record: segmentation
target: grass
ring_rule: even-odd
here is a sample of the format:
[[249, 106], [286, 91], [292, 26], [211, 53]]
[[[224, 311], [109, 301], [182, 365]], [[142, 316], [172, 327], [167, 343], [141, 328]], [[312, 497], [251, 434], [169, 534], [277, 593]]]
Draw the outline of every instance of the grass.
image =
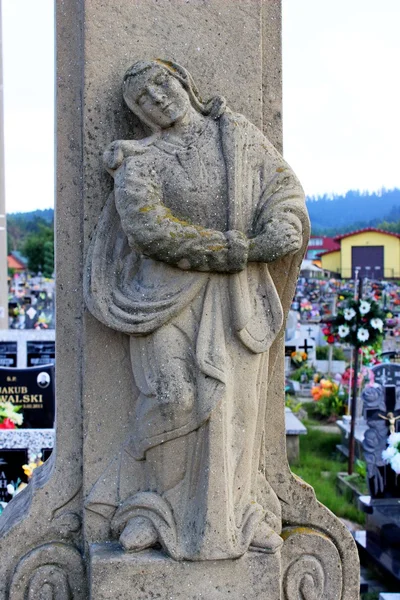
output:
[[332, 433], [326, 433], [320, 430], [309, 428], [307, 435], [300, 436], [300, 459], [295, 463], [291, 464], [291, 470], [312, 486], [319, 501], [329, 508], [335, 515], [361, 524], [365, 523], [365, 516], [351, 501], [351, 496], [340, 495], [336, 487], [336, 478], [338, 472], [347, 470], [347, 463], [339, 457], [335, 446], [340, 443], [340, 434]]

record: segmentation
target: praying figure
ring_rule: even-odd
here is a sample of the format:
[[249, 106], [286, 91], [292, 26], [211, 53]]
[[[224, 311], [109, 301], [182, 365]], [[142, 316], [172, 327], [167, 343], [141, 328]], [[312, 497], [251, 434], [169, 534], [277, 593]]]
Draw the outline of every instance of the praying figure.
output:
[[309, 226], [303, 191], [290, 167], [263, 134], [243, 116], [230, 110], [222, 96], [203, 102], [189, 72], [178, 64], [162, 60], [136, 62], [124, 75], [123, 99], [149, 133], [143, 140], [116, 140], [104, 152], [104, 164], [115, 186], [103, 209], [88, 252], [84, 293], [89, 310], [103, 324], [130, 337], [131, 368], [138, 395], [132, 398], [134, 417], [129, 436], [86, 498], [86, 507], [109, 520], [111, 534], [128, 553], [158, 546], [176, 560], [209, 560], [239, 557], [249, 550], [274, 554], [281, 546], [281, 505], [267, 478], [263, 464], [264, 450], [269, 441], [265, 410], [277, 357], [270, 355], [270, 348], [283, 329], [301, 260], [308, 242]]

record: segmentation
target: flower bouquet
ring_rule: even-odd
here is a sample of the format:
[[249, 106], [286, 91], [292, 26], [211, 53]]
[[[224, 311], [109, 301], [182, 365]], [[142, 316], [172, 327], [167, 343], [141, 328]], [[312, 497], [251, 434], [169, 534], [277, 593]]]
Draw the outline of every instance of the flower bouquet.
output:
[[345, 412], [345, 398], [340, 391], [339, 383], [328, 378], [321, 378], [311, 390], [311, 394], [315, 402], [318, 402], [318, 413], [322, 416], [330, 418], [331, 420], [335, 420]]
[[298, 367], [302, 366], [307, 360], [308, 356], [306, 352], [296, 351], [295, 351], [291, 353], [291, 360], [294, 365]]
[[386, 463], [390, 465], [394, 472], [398, 475], [400, 474], [400, 433], [392, 433], [389, 437], [387, 442], [388, 446], [386, 450], [382, 451], [382, 458]]
[[15, 406], [10, 402], [0, 402], [0, 429], [15, 429], [21, 426], [23, 421], [23, 416], [20, 412], [22, 408], [21, 406]]
[[337, 341], [344, 343], [348, 343], [357, 348], [368, 346], [373, 346], [377, 343], [380, 343], [383, 337], [383, 330], [386, 316], [377, 303], [373, 300], [358, 300], [350, 299], [339, 307], [337, 316], [333, 319], [332, 323], [327, 324], [323, 331], [328, 343], [333, 343]]

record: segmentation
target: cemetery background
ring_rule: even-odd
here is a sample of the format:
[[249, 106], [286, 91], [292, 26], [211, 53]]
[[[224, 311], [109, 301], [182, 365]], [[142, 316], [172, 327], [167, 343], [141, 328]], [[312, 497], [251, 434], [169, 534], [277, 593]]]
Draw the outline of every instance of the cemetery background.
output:
[[[328, 277], [326, 272], [315, 271], [316, 277], [309, 273], [300, 280], [293, 305], [293, 311], [286, 333], [287, 406], [294, 414], [307, 410], [307, 416], [302, 418], [310, 433], [301, 438], [304, 448], [314, 440], [315, 445], [323, 447], [323, 439], [329, 448], [321, 453], [321, 460], [331, 457], [334, 444], [323, 430], [318, 438], [316, 424], [325, 428], [325, 422], [331, 423], [341, 416], [344, 430], [344, 442], [342, 450], [346, 452], [347, 416], [351, 384], [351, 351], [347, 344], [336, 344], [331, 353], [322, 319], [333, 310], [333, 303], [340, 304], [341, 296], [354, 293], [354, 281]], [[0, 362], [7, 368], [28, 367], [40, 364], [54, 363], [54, 350], [51, 344], [54, 340], [53, 319], [54, 285], [51, 279], [36, 271], [17, 277], [10, 269], [10, 312], [9, 331], [1, 337]], [[400, 323], [399, 319], [400, 289], [395, 281], [374, 280], [366, 282], [364, 298], [374, 297], [387, 312], [385, 324], [385, 338], [382, 346], [369, 349], [363, 353], [361, 374], [358, 391], [360, 398], [364, 390], [372, 384], [368, 370], [374, 365], [396, 363], [400, 340]], [[12, 490], [7, 486], [17, 483], [16, 473], [20, 465], [27, 464], [27, 469], [20, 469], [21, 482], [25, 483], [30, 473], [43, 459], [48, 457], [53, 443], [51, 433], [52, 427], [43, 428], [42, 438], [30, 441], [30, 447], [26, 446], [26, 437], [22, 442], [25, 454], [17, 459], [18, 465], [9, 463], [12, 475], [1, 483], [2, 489]], [[25, 432], [26, 422], [19, 425], [11, 420], [16, 426], [0, 444], [10, 452], [11, 440]], [[39, 309], [31, 320], [27, 312], [32, 305]], [[361, 403], [358, 417], [360, 428], [367, 428], [362, 419]], [[334, 512], [339, 515], [343, 508], [339, 501]], [[336, 475], [336, 467], [331, 461], [328, 469]], [[361, 513], [354, 511], [352, 518], [362, 520]], [[328, 470], [326, 463], [320, 464], [320, 473]], [[329, 506], [329, 498], [320, 496], [321, 501]], [[32, 337], [26, 337], [25, 329], [32, 330]], [[33, 345], [24, 352], [24, 344], [29, 342]], [[3, 501], [9, 500], [12, 494], [3, 495]], [[360, 460], [362, 460], [362, 441], [360, 437]], [[17, 330], [17, 338], [11, 335], [13, 329]], [[341, 234], [343, 230], [336, 229], [334, 235]], [[5, 416], [0, 426], [8, 423]], [[36, 304], [42, 300], [46, 300], [45, 304]], [[20, 347], [14, 347], [17, 339]], [[41, 338], [42, 331], [48, 334]], [[21, 346], [21, 335], [25, 335]], [[39, 298], [45, 291], [46, 297]], [[299, 472], [302, 468], [294, 466]]]

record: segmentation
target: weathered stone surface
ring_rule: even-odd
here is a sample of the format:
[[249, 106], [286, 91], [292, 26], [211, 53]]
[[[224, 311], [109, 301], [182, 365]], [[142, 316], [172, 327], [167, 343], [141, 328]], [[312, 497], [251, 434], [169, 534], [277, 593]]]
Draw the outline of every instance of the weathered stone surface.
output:
[[[61, 0], [58, 4], [58, 116], [57, 279], [57, 450], [44, 468], [37, 469], [30, 485], [9, 505], [0, 521], [0, 600], [7, 600], [11, 588], [30, 600], [41, 597], [72, 600], [88, 598], [81, 551], [95, 542], [104, 543], [115, 535], [121, 522], [117, 518], [111, 532], [109, 502], [117, 483], [111, 474], [102, 499], [103, 513], [94, 512], [89, 506], [93, 489], [106, 470], [110, 460], [120, 452], [122, 442], [133, 430], [136, 418], [133, 402], [140, 394], [133, 381], [129, 337], [112, 331], [92, 317], [84, 307], [82, 288], [84, 261], [98, 219], [113, 182], [102, 166], [102, 152], [115, 140], [131, 140], [146, 136], [138, 122], [124, 106], [120, 89], [121, 77], [134, 61], [160, 56], [186, 65], [205, 97], [221, 93], [234, 113], [239, 113], [266, 134], [276, 147], [280, 148], [280, 1], [243, 0], [234, 3], [223, 0], [188, 1], [124, 0], [113, 4], [102, 0]], [[342, 564], [341, 600], [355, 600], [358, 596], [358, 571], [357, 556], [351, 536], [340, 522], [316, 501], [313, 490], [291, 475], [286, 461], [283, 380], [283, 327], [269, 350], [270, 361], [265, 410], [265, 430], [260, 471], [272, 489], [271, 497], [279, 500], [280, 524], [314, 528], [325, 535], [337, 550]], [[295, 278], [286, 275], [298, 266], [299, 253], [267, 265], [286, 315], [293, 297]], [[277, 552], [264, 558], [277, 562], [271, 568], [277, 586], [280, 581]], [[300, 583], [304, 600], [320, 598], [310, 586]], [[201, 569], [203, 563], [174, 562], [174, 568]], [[183, 455], [177, 444], [170, 459], [177, 464]], [[311, 542], [298, 548], [305, 555], [314, 548]], [[234, 567], [237, 559], [221, 561], [227, 570]], [[291, 600], [292, 586], [282, 591]], [[325, 598], [334, 600], [336, 591], [328, 592]], [[131, 598], [136, 598], [140, 590], [132, 589]], [[124, 557], [124, 561], [137, 559], [134, 554]], [[138, 491], [143, 490], [142, 481], [138, 479]]]
[[270, 600], [280, 600], [280, 556], [253, 552], [233, 561], [227, 560], [192, 562], [177, 562], [153, 550], [144, 551], [137, 554], [126, 554], [115, 544], [94, 544], [91, 548], [91, 563], [90, 600], [141, 600], [147, 600], [151, 598], [182, 600], [221, 600], [225, 598], [236, 600], [263, 598]]
[[290, 256], [291, 266], [279, 281], [294, 282], [310, 229], [302, 188], [288, 165], [259, 130], [241, 115], [231, 111], [220, 95], [203, 102], [190, 73], [177, 63], [159, 60], [136, 62], [123, 77], [123, 99], [149, 132], [143, 139], [114, 141], [104, 152], [105, 167], [114, 180], [114, 190], [104, 207], [88, 253], [85, 284], [85, 300], [91, 313], [109, 328], [129, 334], [133, 379], [140, 392], [132, 401], [136, 421], [118, 454], [90, 492], [86, 507], [97, 514], [110, 513], [112, 531], [126, 549], [138, 551], [160, 542], [167, 553], [179, 560], [205, 560], [238, 558], [252, 545], [274, 551], [280, 545], [281, 507], [260, 467], [263, 461], [268, 380], [269, 350], [283, 325], [284, 312], [267, 264]]

